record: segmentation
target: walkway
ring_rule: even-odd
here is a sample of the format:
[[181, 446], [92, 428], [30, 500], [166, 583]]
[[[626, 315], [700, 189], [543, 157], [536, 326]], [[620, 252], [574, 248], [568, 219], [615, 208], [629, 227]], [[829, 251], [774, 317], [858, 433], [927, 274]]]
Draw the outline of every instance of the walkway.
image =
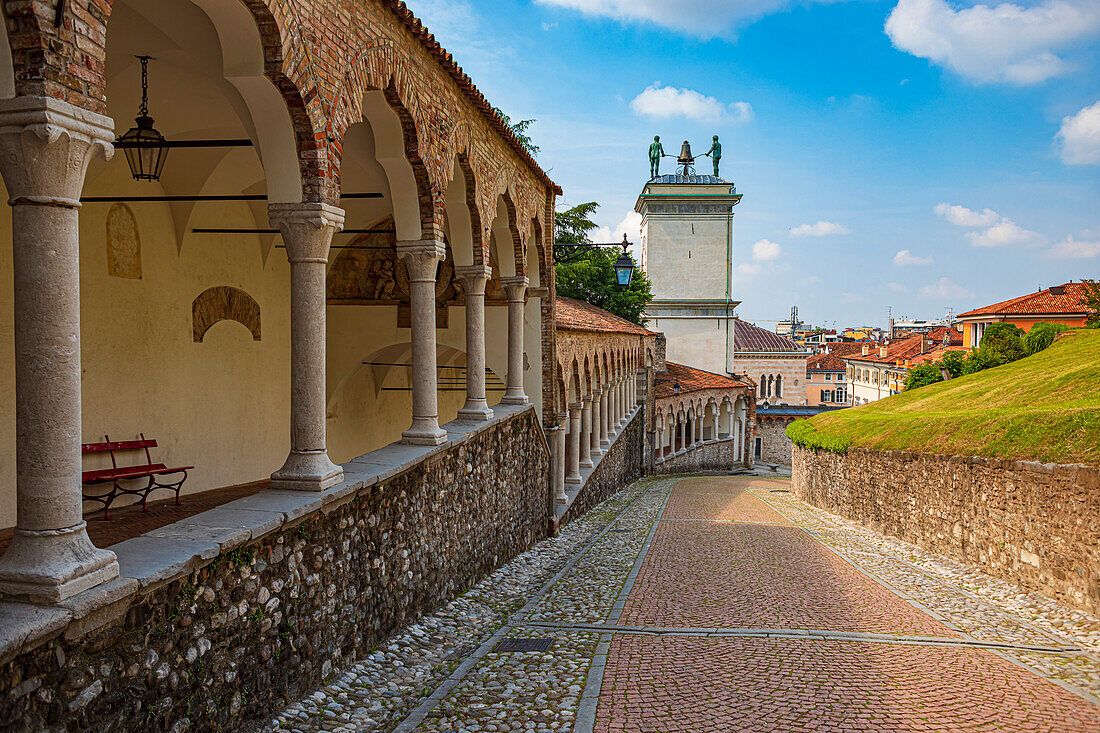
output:
[[504, 567], [436, 614], [422, 620], [348, 672], [270, 721], [283, 730], [446, 731], [785, 731], [1100, 730], [1100, 621], [792, 500], [788, 481], [753, 477], [695, 477], [640, 481]]

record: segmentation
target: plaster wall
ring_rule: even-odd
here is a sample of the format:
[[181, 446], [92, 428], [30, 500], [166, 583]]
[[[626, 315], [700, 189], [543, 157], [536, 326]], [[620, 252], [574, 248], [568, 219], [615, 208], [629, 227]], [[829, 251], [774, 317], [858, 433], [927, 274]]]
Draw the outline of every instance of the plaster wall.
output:
[[730, 266], [728, 245], [730, 233], [729, 218], [725, 215], [694, 214], [687, 216], [649, 214], [643, 225], [642, 234], [646, 249], [646, 274], [650, 278], [654, 300], [725, 300], [728, 294]]
[[730, 321], [726, 319], [712, 318], [668, 318], [652, 317], [647, 324], [647, 328], [664, 333], [667, 340], [666, 349], [666, 358], [671, 361], [690, 365], [697, 368], [721, 374], [727, 374], [727, 327]]

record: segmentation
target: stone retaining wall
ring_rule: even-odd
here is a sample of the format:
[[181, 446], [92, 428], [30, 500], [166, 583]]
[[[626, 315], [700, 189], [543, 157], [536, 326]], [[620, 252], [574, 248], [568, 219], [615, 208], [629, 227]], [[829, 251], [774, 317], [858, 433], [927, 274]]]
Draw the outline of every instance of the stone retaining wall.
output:
[[582, 515], [595, 505], [603, 501], [619, 490], [641, 477], [644, 472], [645, 422], [643, 409], [638, 409], [589, 477], [574, 501], [570, 505], [560, 521], [560, 526], [564, 526]]
[[792, 488], [797, 497], [821, 508], [850, 518], [884, 534], [894, 536], [981, 568], [984, 572], [1036, 590], [1093, 613], [1100, 613], [1100, 468], [1081, 465], [1063, 465], [894, 451], [849, 450], [846, 456], [794, 446]]
[[703, 471], [729, 471], [734, 467], [733, 454], [733, 440], [728, 438], [723, 440], [705, 443], [690, 449], [686, 453], [669, 457], [662, 462], [654, 464], [653, 473], [659, 475], [679, 473], [691, 473]]
[[[87, 633], [88, 622], [59, 622], [43, 628], [34, 643], [9, 638], [15, 621], [62, 611], [5, 603], [4, 655], [0, 657], [0, 728], [7, 730], [216, 730], [241, 728], [320, 686], [330, 674], [360, 658], [389, 634], [440, 605], [545, 536], [549, 458], [534, 408], [526, 408], [403, 470], [326, 503], [305, 492], [270, 492], [269, 502], [289, 494], [303, 494], [301, 501], [314, 501], [312, 511], [270, 513], [283, 521], [258, 539], [219, 553], [217, 547], [203, 560], [160, 579], [127, 580], [133, 587], [110, 612], [114, 619]], [[236, 503], [257, 507], [267, 491]], [[217, 534], [205, 526], [176, 531]], [[255, 508], [233, 510], [259, 515]]]

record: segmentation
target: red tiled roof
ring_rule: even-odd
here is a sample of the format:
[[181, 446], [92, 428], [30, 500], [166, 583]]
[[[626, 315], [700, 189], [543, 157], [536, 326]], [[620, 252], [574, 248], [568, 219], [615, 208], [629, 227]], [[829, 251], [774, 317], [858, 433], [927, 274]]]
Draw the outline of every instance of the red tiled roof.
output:
[[717, 374], [672, 362], [666, 360], [666, 372], [654, 374], [654, 390], [655, 398], [669, 397], [675, 395], [675, 385], [679, 382], [681, 394], [706, 389], [733, 389], [749, 386], [745, 383], [735, 378]]
[[[959, 317], [1013, 315], [1056, 315], [1079, 314], [1084, 315], [1091, 313], [1085, 301], [1086, 289], [1084, 283], [1075, 283], [1071, 282], [1063, 285], [1032, 293], [960, 314]], [[1061, 293], [1056, 295], [1050, 291], [1060, 289]]]
[[489, 123], [514, 151], [536, 174], [545, 183], [552, 188], [557, 195], [561, 195], [562, 191], [539, 165], [498, 113], [478, 89], [470, 78], [453, 59], [452, 55], [441, 46], [433, 35], [401, 0], [383, 0], [383, 4], [408, 28], [410, 32], [453, 78], [458, 86]]
[[925, 363], [929, 363], [937, 361], [943, 357], [948, 352], [954, 351], [971, 352], [973, 349], [967, 347], [954, 345], [945, 347], [941, 346], [933, 349], [922, 355], [918, 355], [910, 358], [909, 363], [910, 367], [919, 365]]
[[839, 342], [837, 343], [826, 344], [827, 353], [842, 357], [861, 353], [863, 343], [855, 342]]
[[920, 355], [922, 339], [928, 338], [929, 343], [925, 348], [926, 353], [935, 349], [943, 347], [944, 336], [949, 334], [948, 345], [962, 345], [962, 336], [955, 328], [939, 327], [926, 334], [921, 334], [894, 341], [886, 346], [886, 356], [881, 356], [880, 347], [872, 346], [869, 354], [864, 356], [861, 351], [844, 357], [846, 359], [875, 362], [892, 363], [900, 360], [911, 359]]
[[734, 319], [735, 323], [734, 330], [734, 342], [735, 350], [751, 351], [800, 352], [805, 350], [793, 342], [775, 333], [738, 319]]
[[815, 356], [808, 358], [806, 368], [811, 370], [845, 371], [846, 367], [844, 360], [835, 354], [829, 353]]
[[586, 302], [564, 297], [556, 297], [556, 328], [563, 330], [634, 334], [638, 335], [654, 335], [654, 333], [621, 317]]

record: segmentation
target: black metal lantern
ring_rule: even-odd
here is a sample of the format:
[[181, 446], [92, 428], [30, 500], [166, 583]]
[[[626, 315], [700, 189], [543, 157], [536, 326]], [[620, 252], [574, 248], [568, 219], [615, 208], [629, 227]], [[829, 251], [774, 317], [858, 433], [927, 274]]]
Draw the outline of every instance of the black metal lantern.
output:
[[148, 114], [148, 74], [147, 70], [148, 60], [155, 60], [149, 56], [138, 56], [142, 67], [141, 77], [142, 97], [138, 115], [135, 119], [137, 126], [124, 133], [116, 142], [116, 147], [123, 149], [134, 180], [158, 181], [169, 149], [165, 137], [154, 126], [154, 121]]
[[622, 241], [623, 251], [614, 264], [618, 287], [627, 288], [631, 283], [635, 267], [633, 259], [627, 252], [629, 244], [625, 233]]
[[681, 392], [681, 386], [678, 380], [674, 383], [673, 390], [675, 395], [679, 395]]

